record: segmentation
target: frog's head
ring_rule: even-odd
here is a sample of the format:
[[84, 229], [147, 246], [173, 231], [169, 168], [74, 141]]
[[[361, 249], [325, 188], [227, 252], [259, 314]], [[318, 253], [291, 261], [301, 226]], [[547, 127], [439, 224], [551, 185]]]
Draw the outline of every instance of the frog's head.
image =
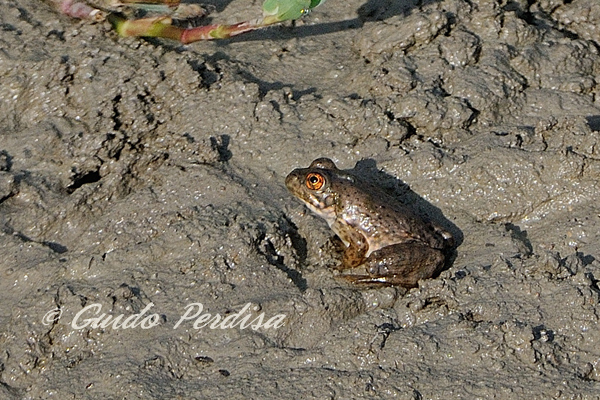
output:
[[291, 193], [302, 201], [314, 212], [325, 219], [329, 222], [335, 217], [335, 205], [337, 198], [337, 194], [333, 184], [336, 178], [340, 173], [333, 161], [327, 158], [320, 158], [313, 161], [308, 168], [301, 168], [293, 170], [286, 178], [285, 182], [286, 186]]

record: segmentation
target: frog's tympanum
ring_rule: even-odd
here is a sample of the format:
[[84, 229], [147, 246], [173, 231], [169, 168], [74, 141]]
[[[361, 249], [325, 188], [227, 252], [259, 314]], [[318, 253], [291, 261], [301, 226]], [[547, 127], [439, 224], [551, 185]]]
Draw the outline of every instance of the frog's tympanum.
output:
[[356, 284], [373, 284], [396, 285], [407, 287], [415, 287], [420, 279], [430, 278], [444, 268], [446, 256], [454, 245], [454, 237], [440, 227], [399, 202], [381, 189], [349, 172], [338, 169], [332, 160], [325, 158], [318, 158], [307, 168], [294, 169], [287, 177], [285, 183], [290, 192], [303, 201], [308, 208], [326, 220], [329, 225], [346, 246], [339, 269], [344, 270], [354, 268], [362, 265], [366, 266], [367, 275], [344, 274], [340, 276]]

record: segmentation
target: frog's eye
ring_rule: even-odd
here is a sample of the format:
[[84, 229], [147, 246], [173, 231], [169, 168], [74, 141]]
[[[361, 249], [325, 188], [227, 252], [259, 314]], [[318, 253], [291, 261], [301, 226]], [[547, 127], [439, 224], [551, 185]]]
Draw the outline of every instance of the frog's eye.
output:
[[322, 188], [325, 182], [325, 178], [320, 174], [316, 173], [309, 173], [307, 176], [306, 181], [306, 185], [309, 189], [314, 190], [318, 190]]

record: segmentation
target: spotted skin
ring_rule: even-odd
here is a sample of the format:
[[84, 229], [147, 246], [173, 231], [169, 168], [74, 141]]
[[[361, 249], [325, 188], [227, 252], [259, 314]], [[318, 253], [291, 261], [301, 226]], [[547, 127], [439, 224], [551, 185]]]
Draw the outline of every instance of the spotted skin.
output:
[[427, 279], [439, 272], [444, 266], [448, 250], [454, 246], [454, 239], [451, 234], [432, 222], [422, 217], [376, 186], [359, 178], [350, 172], [339, 170], [331, 160], [326, 158], [318, 158], [307, 168], [294, 169], [286, 178], [286, 186], [291, 193], [302, 201], [311, 210], [326, 220], [331, 228], [346, 246], [339, 270], [349, 270], [364, 265], [367, 275], [344, 274], [340, 276], [354, 284], [381, 285], [396, 285], [406, 287], [416, 287], [420, 279]]

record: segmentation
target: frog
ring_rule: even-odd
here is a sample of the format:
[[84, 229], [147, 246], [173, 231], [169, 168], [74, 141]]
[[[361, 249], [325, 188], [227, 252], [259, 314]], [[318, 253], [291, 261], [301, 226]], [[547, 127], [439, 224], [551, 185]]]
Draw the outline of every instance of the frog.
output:
[[[343, 243], [344, 247], [341, 264], [336, 268], [342, 272], [339, 276], [353, 284], [366, 285], [401, 286], [407, 288], [417, 287], [420, 280], [433, 277], [442, 270], [455, 243], [453, 235], [438, 224], [397, 199], [369, 180], [362, 178], [352, 171], [338, 169], [334, 162], [328, 158], [317, 158], [306, 168], [297, 168], [287, 175], [285, 182], [287, 189], [313, 212], [325, 220], [333, 231]], [[348, 270], [354, 269], [365, 266], [366, 274], [349, 274]]]

